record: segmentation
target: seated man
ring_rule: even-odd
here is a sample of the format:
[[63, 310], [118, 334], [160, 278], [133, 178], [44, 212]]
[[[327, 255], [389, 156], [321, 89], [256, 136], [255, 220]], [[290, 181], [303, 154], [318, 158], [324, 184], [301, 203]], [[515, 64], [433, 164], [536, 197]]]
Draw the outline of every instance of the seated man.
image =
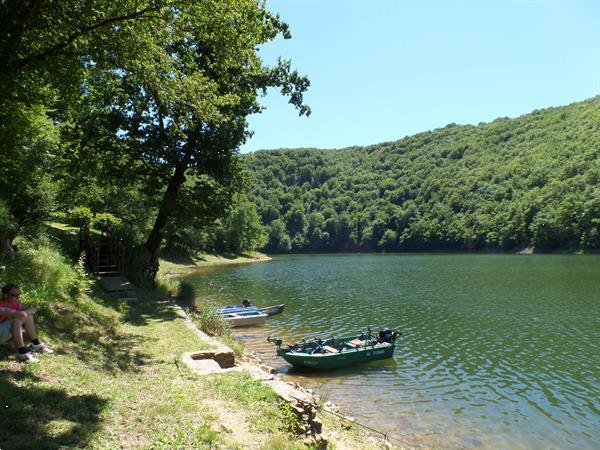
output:
[[[7, 284], [2, 289], [2, 299], [0, 299], [0, 343], [7, 341], [12, 336], [18, 349], [18, 359], [24, 362], [37, 362], [38, 360], [31, 352], [48, 353], [55, 353], [49, 348], [38, 340], [35, 326], [33, 318], [34, 313], [34, 309], [25, 305], [20, 304], [19, 299], [20, 295], [20, 291], [19, 287], [13, 284]], [[30, 346], [25, 346], [23, 335], [23, 328], [25, 329], [27, 336], [31, 341]]]

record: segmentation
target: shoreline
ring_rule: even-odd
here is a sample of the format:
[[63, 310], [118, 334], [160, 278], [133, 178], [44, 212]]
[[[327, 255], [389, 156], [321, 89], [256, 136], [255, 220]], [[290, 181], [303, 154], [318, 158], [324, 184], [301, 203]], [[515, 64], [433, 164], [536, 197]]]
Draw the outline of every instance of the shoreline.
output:
[[[328, 448], [328, 444], [332, 439], [336, 448], [341, 444], [340, 448], [367, 448], [371, 445], [388, 449], [397, 448], [384, 433], [361, 424], [354, 418], [344, 413], [339, 406], [329, 401], [323, 404], [321, 396], [311, 389], [304, 386], [297, 382], [287, 381], [277, 374], [276, 369], [265, 363], [256, 352], [244, 346], [241, 358], [236, 358], [235, 367], [222, 369], [216, 368], [214, 360], [210, 360], [208, 365], [195, 365], [193, 352], [182, 355], [182, 362], [199, 375], [204, 375], [243, 370], [247, 371], [253, 379], [270, 387], [297, 415], [300, 422], [299, 438], [303, 439], [303, 443], [320, 448]], [[258, 253], [252, 257], [245, 256], [226, 260], [218, 257], [208, 258], [199, 264], [177, 264], [172, 261], [167, 262], [168, 272], [163, 273], [163, 277], [170, 279], [182, 277], [208, 267], [244, 264], [269, 261], [273, 259], [267, 255]], [[172, 305], [191, 331], [213, 347], [233, 351], [219, 336], [212, 337], [200, 330], [181, 305], [171, 298]], [[356, 436], [344, 436], [349, 433], [356, 434], [367, 441], [358, 447], [353, 446]], [[164, 264], [161, 259], [161, 269]], [[379, 432], [384, 437], [378, 437]]]
[[166, 255], [160, 258], [160, 264], [159, 275], [165, 278], [173, 278], [185, 276], [196, 271], [212, 267], [234, 265], [271, 261], [272, 258], [264, 253], [255, 252], [251, 254], [237, 255], [228, 255], [202, 254], [197, 257], [191, 258], [186, 258]]

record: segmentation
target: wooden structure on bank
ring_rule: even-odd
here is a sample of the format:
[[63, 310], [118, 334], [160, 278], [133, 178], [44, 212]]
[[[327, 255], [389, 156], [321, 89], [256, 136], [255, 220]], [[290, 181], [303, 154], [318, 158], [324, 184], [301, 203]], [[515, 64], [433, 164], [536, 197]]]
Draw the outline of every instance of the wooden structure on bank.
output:
[[103, 228], [99, 235], [92, 237], [88, 222], [84, 221], [79, 232], [79, 247], [81, 253], [85, 253], [85, 260], [89, 271], [95, 275], [100, 281], [104, 289], [109, 292], [123, 294], [124, 299], [130, 301], [136, 301], [137, 297], [135, 291], [135, 286], [124, 277], [126, 260], [126, 256], [125, 247], [121, 239], [117, 238], [112, 229], [108, 226]]
[[97, 239], [93, 239], [90, 232], [89, 224], [85, 220], [79, 230], [79, 237], [80, 251], [86, 253], [86, 261], [91, 272], [98, 277], [108, 277], [121, 275], [125, 270], [125, 249], [121, 239], [118, 239], [110, 227], [104, 227]]

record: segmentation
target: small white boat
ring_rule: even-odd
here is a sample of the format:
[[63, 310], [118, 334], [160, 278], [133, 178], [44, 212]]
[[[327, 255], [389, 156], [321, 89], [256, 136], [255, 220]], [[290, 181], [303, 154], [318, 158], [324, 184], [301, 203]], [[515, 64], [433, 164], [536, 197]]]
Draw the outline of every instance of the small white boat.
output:
[[230, 305], [220, 308], [219, 312], [224, 315], [226, 314], [235, 313], [255, 311], [258, 311], [268, 315], [269, 316], [281, 313], [284, 309], [285, 304], [280, 304], [267, 307], [261, 308], [254, 306]]
[[232, 327], [239, 327], [246, 326], [261, 325], [265, 323], [267, 315], [259, 311], [246, 311], [240, 312], [227, 313], [223, 315], [228, 321]]

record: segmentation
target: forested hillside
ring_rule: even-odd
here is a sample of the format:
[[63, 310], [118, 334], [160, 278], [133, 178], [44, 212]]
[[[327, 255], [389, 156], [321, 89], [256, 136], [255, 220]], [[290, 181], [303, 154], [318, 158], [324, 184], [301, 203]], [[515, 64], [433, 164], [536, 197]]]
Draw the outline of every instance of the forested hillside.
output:
[[249, 168], [253, 186], [250, 198], [256, 205], [269, 236], [265, 249], [269, 252], [384, 251], [511, 249], [521, 246], [532, 245], [545, 250], [600, 249], [600, 96], [568, 106], [539, 110], [514, 119], [500, 118], [485, 124], [460, 126], [455, 124], [395, 141], [364, 147], [355, 147], [339, 150], [293, 149], [254, 152], [243, 158]]

